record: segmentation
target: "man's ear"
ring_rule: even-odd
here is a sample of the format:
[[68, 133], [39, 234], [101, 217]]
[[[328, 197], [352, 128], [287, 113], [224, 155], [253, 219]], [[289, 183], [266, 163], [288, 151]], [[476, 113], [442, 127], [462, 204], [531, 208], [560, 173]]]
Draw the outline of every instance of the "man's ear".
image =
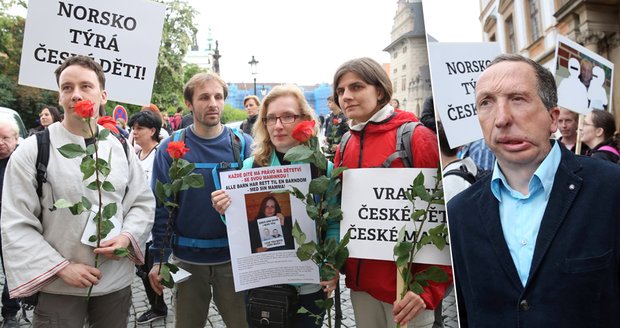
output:
[[105, 105], [106, 104], [108, 99], [108, 95], [106, 90], [102, 90], [101, 95], [102, 98], [101, 105]]
[[550, 131], [551, 133], [555, 133], [557, 131], [558, 127], [558, 121], [560, 113], [560, 110], [558, 106], [555, 107], [550, 109], [549, 108], [548, 112], [550, 116], [551, 120]]

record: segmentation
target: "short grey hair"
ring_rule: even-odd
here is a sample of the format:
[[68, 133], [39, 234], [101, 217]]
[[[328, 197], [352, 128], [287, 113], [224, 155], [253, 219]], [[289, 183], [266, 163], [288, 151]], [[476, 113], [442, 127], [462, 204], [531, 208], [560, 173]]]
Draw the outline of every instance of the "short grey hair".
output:
[[537, 87], [539, 96], [547, 110], [557, 107], [557, 103], [558, 99], [557, 94], [557, 89], [555, 79], [551, 72], [546, 68], [535, 61], [526, 57], [516, 54], [501, 54], [494, 59], [486, 68], [490, 67], [495, 64], [507, 61], [514, 62], [523, 62], [529, 65], [534, 69], [537, 79]]
[[9, 117], [2, 115], [0, 115], [0, 126], [9, 126], [14, 132], [16, 137], [20, 136], [19, 135], [19, 128], [15, 120], [9, 118]]

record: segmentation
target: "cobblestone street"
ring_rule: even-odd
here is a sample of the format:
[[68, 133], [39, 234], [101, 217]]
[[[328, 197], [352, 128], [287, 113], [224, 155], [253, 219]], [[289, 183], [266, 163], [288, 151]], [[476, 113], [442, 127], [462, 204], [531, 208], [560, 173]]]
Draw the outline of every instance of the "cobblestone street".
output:
[[[136, 323], [135, 319], [143, 313], [148, 310], [149, 306], [146, 294], [144, 291], [141, 280], [136, 276], [132, 285], [133, 302], [130, 311], [130, 315], [128, 327], [146, 327], [167, 328], [174, 327], [174, 323], [175, 313], [174, 308], [170, 305], [172, 302], [171, 298], [172, 294], [168, 288], [165, 292], [165, 302], [169, 305], [168, 316], [164, 319], [157, 320], [148, 324], [144, 324], [140, 325]], [[344, 277], [342, 277], [340, 282], [342, 291], [341, 296], [343, 314], [342, 327], [348, 328], [355, 327], [352, 308], [350, 303], [348, 290], [344, 285]], [[204, 327], [222, 328], [226, 327], [212, 301], [207, 324]], [[20, 319], [20, 327], [31, 327], [31, 324], [22, 318]], [[32, 320], [32, 311], [27, 311], [27, 318]], [[5, 282], [3, 272], [0, 276], [1, 281], [0, 286]], [[328, 327], [325, 323], [324, 327]]]

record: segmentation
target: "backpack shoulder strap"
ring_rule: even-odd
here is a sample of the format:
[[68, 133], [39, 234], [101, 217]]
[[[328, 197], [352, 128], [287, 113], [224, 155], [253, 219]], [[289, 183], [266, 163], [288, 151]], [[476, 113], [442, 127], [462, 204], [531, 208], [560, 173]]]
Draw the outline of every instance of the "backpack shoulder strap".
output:
[[462, 165], [457, 169], [453, 169], [448, 171], [444, 173], [444, 178], [451, 175], [455, 175], [460, 177], [471, 184], [475, 184], [476, 178], [464, 165]]
[[37, 188], [36, 190], [38, 197], [42, 197], [42, 185], [47, 182], [46, 176], [48, 161], [49, 163], [49, 156], [50, 138], [49, 131], [46, 127], [44, 130], [35, 134], [37, 142], [37, 157], [35, 166], [36, 170], [36, 174]]
[[597, 150], [602, 151], [606, 151], [614, 154], [618, 156], [620, 156], [620, 153], [615, 148], [608, 145], [606, 145], [601, 147]]
[[127, 139], [119, 133], [116, 133], [110, 130], [109, 130], [111, 135], [112, 135], [118, 139], [122, 146], [125, 154], [128, 159], [129, 153]]
[[178, 141], [184, 141], [185, 137], [185, 129], [187, 128], [181, 128], [179, 129], [173, 133], [173, 141], [177, 142]]
[[341, 167], [343, 163], [343, 157], [346, 145], [351, 137], [351, 133], [352, 132], [348, 131], [346, 133], [342, 135], [341, 140], [339, 144], [339, 152], [340, 158], [339, 165], [337, 166]]
[[[35, 167], [36, 169], [36, 176], [37, 186], [36, 191], [39, 198], [42, 197], [42, 185], [47, 182], [47, 167], [49, 162], [50, 150], [49, 152], [50, 144], [50, 136], [49, 131], [47, 128], [42, 131], [35, 134], [37, 142], [37, 155]], [[111, 134], [118, 139], [122, 146], [125, 154], [128, 158], [129, 154], [127, 140], [121, 135], [110, 131]]]
[[243, 166], [243, 162], [245, 158], [245, 148], [246, 146], [244, 137], [243, 132], [236, 128], [229, 128], [231, 141], [233, 152], [234, 159], [238, 164], [237, 168], [241, 168]]
[[385, 168], [389, 167], [395, 159], [399, 158], [403, 161], [404, 167], [413, 167], [414, 161], [412, 151], [411, 141], [415, 128], [422, 123], [418, 122], [407, 122], [398, 127], [396, 134], [396, 148], [395, 152], [386, 158], [381, 167]]

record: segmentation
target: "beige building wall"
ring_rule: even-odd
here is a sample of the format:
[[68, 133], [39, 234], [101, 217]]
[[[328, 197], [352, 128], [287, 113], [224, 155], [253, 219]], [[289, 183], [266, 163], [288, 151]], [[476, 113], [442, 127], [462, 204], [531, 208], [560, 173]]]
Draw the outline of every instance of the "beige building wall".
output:
[[620, 89], [620, 80], [618, 71], [620, 70], [620, 0], [479, 0], [481, 5], [480, 21], [483, 28], [485, 41], [498, 41], [503, 52], [512, 52], [521, 54], [535, 60], [549, 68], [553, 68], [557, 35], [563, 35], [593, 51], [614, 63], [615, 73], [613, 77], [613, 88], [611, 101], [618, 128], [620, 128], [620, 106], [618, 102]]

